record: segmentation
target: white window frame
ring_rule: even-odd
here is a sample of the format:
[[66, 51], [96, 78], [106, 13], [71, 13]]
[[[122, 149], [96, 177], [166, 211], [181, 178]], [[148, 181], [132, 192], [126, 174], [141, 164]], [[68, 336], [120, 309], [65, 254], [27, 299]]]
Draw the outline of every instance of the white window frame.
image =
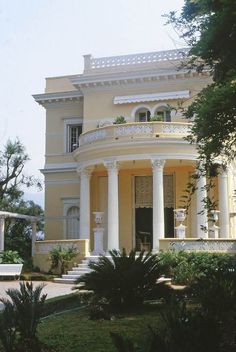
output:
[[81, 118], [76, 117], [72, 117], [70, 118], [64, 118], [64, 152], [67, 153], [71, 153], [70, 148], [69, 133], [71, 125], [72, 126], [76, 126], [81, 125], [83, 129], [83, 119]]

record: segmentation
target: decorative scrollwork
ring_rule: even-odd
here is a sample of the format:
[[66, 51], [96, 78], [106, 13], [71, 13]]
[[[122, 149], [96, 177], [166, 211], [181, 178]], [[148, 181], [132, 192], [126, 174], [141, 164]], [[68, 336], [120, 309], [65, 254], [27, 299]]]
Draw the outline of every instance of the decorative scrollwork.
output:
[[124, 136], [135, 135], [152, 134], [153, 132], [153, 126], [148, 125], [144, 125], [134, 124], [136, 125], [120, 126], [115, 129], [115, 135], [118, 136]]
[[176, 124], [170, 123], [172, 124], [166, 124], [162, 125], [162, 131], [163, 133], [174, 134], [185, 134], [190, 133], [190, 126], [186, 125], [182, 125]]

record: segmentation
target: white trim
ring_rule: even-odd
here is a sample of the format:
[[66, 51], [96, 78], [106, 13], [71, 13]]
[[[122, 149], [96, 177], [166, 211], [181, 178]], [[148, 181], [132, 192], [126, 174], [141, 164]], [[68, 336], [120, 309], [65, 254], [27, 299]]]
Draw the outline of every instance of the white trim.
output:
[[44, 174], [51, 173], [71, 172], [76, 172], [77, 167], [77, 163], [75, 162], [73, 163], [61, 163], [45, 164], [44, 168], [39, 170]]
[[33, 97], [37, 103], [43, 106], [45, 106], [46, 103], [58, 102], [63, 101], [61, 102], [80, 100], [83, 96], [83, 94], [77, 90], [73, 91], [65, 92], [49, 93], [39, 94], [33, 95]]
[[135, 122], [135, 116], [138, 111], [138, 110], [145, 109], [149, 110], [151, 115], [151, 110], [152, 110], [150, 106], [145, 104], [141, 104], [139, 105], [134, 107], [131, 112], [131, 118], [133, 118]]
[[114, 97], [113, 102], [115, 104], [124, 104], [142, 102], [163, 101], [167, 100], [186, 99], [190, 97], [190, 93], [188, 89], [184, 91], [166, 92], [159, 93], [143, 94], [136, 95], [122, 96], [118, 96]]
[[67, 118], [63, 118], [64, 122], [64, 153], [67, 154], [71, 154], [71, 152], [69, 152], [69, 127], [73, 125], [81, 125], [83, 129], [83, 120], [82, 118], [74, 117], [69, 117]]

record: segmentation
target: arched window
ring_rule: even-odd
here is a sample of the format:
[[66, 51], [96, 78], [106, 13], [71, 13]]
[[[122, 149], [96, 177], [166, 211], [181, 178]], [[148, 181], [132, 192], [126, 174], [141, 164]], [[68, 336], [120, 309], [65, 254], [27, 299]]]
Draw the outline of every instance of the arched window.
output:
[[70, 239], [78, 239], [79, 237], [79, 207], [75, 206], [73, 206], [69, 208], [67, 212], [67, 223], [66, 230], [67, 238]]
[[135, 116], [135, 120], [139, 122], [145, 122], [150, 121], [150, 115], [151, 115], [149, 110], [147, 108], [143, 107], [142, 107], [136, 111]]
[[155, 111], [154, 115], [159, 117], [160, 119], [161, 120], [167, 122], [171, 122], [171, 111], [168, 107], [164, 106], [159, 106]]

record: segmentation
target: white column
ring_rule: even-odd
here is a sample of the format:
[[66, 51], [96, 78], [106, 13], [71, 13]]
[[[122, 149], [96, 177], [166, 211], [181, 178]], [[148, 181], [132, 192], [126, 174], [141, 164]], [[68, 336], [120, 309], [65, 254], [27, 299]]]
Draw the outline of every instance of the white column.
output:
[[116, 161], [110, 161], [106, 162], [105, 160], [104, 164], [107, 169], [108, 175], [108, 250], [117, 249], [119, 249], [119, 212], [118, 189], [118, 167]]
[[37, 224], [36, 222], [32, 222], [31, 225], [32, 230], [31, 245], [31, 256], [33, 257], [35, 253], [35, 246], [36, 238], [37, 228]]
[[205, 204], [204, 200], [208, 199], [207, 198], [206, 180], [206, 176], [200, 173], [198, 175], [196, 187], [196, 202], [197, 222], [197, 237], [200, 238], [208, 238], [208, 224], [207, 209], [205, 208]]
[[163, 174], [163, 170], [165, 162], [165, 160], [157, 159], [152, 159], [153, 177], [153, 249], [154, 251], [159, 250], [159, 239], [164, 238], [164, 195]]
[[220, 211], [219, 216], [220, 236], [222, 238], [228, 238], [229, 236], [229, 214], [228, 193], [228, 178], [227, 173], [226, 171], [222, 171], [218, 176], [218, 180], [219, 198], [219, 209]]
[[4, 237], [5, 223], [5, 219], [4, 217], [0, 217], [0, 252], [3, 251], [4, 251]]
[[84, 168], [80, 169], [77, 170], [80, 174], [80, 239], [90, 239], [90, 178], [92, 170], [92, 168]]

